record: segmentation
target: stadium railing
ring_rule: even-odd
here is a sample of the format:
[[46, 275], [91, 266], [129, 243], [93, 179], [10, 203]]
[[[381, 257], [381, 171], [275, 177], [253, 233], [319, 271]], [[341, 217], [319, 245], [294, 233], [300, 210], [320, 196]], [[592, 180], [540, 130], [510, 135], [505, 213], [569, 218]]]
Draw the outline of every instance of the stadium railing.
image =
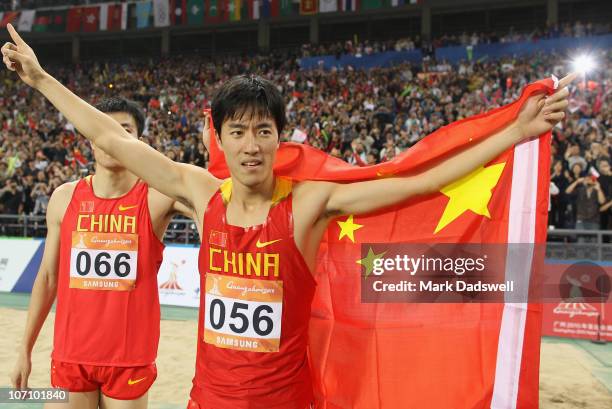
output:
[[[46, 235], [46, 223], [45, 216], [39, 215], [0, 215], [0, 236], [28, 238], [44, 238]], [[189, 219], [174, 218], [171, 221], [164, 237], [164, 242], [168, 243], [183, 244], [190, 244], [194, 245], [199, 243], [199, 237], [195, 223]]]

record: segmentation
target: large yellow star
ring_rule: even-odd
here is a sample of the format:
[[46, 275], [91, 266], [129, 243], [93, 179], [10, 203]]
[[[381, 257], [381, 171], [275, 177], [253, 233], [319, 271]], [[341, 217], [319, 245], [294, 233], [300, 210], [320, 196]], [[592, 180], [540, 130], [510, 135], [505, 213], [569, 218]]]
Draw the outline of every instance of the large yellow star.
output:
[[363, 227], [363, 225], [360, 225], [353, 222], [353, 215], [349, 215], [345, 221], [337, 221], [338, 224], [341, 230], [339, 236], [338, 240], [340, 240], [345, 236], [349, 238], [354, 244], [355, 241], [354, 236], [354, 232], [359, 229]]
[[505, 163], [500, 163], [485, 167], [482, 166], [460, 179], [442, 188], [440, 191], [450, 199], [436, 228], [434, 234], [438, 232], [465, 212], [465, 211], [470, 210], [476, 214], [490, 218], [488, 204], [492, 196], [491, 191], [497, 184], [504, 168]]

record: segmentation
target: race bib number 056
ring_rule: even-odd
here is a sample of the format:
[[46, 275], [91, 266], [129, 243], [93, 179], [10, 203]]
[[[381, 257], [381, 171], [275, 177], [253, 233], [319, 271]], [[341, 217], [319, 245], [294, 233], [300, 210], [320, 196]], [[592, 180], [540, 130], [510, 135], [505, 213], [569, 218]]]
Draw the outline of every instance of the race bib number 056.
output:
[[73, 232], [70, 265], [70, 287], [82, 289], [103, 290], [128, 291], [133, 289], [136, 281], [137, 275], [138, 234], [77, 232]]
[[206, 280], [204, 326], [204, 342], [223, 348], [255, 352], [278, 352], [280, 343], [283, 293], [282, 281], [273, 281], [241, 278], [207, 273]]

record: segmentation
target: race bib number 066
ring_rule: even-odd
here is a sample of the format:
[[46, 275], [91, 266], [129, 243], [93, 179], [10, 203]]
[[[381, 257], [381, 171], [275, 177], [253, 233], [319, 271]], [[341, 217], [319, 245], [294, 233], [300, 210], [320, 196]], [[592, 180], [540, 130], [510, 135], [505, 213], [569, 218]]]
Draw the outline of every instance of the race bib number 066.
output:
[[137, 275], [138, 234], [73, 232], [70, 265], [70, 287], [82, 289], [103, 290], [128, 291], [133, 289], [136, 281]]
[[223, 348], [255, 352], [278, 352], [280, 343], [283, 293], [282, 281], [273, 281], [241, 278], [207, 273], [206, 278], [205, 309], [204, 320], [204, 342]]

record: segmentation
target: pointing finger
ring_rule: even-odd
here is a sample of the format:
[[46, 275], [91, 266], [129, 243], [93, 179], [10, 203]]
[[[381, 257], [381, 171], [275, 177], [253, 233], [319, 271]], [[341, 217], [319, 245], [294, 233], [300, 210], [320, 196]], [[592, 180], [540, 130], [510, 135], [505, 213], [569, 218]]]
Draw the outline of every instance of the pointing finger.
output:
[[16, 44], [20, 46], [20, 45], [27, 46], [27, 44], [18, 33], [11, 23], [7, 24], [7, 29], [11, 37], [15, 43]]

